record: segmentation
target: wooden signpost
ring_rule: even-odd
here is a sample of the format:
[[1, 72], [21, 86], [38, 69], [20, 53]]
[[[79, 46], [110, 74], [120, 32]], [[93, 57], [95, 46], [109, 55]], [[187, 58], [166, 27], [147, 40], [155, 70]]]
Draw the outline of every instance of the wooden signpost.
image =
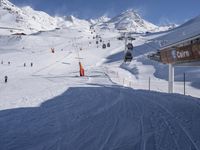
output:
[[[194, 39], [189, 39], [187, 40], [176, 44], [176, 43], [171, 46], [168, 46], [159, 50], [157, 53], [151, 54], [148, 57], [153, 60], [160, 62], [164, 64], [168, 64], [169, 66], [168, 91], [169, 93], [173, 93], [174, 89], [174, 67], [177, 66], [193, 66], [197, 62], [198, 62], [197, 65], [200, 65], [200, 37], [198, 37]], [[184, 95], [185, 93], [185, 87], [184, 88]], [[183, 85], [185, 86], [185, 84]], [[185, 77], [184, 78], [185, 80]]]
[[200, 61], [200, 41], [195, 42], [197, 43], [192, 43], [188, 45], [184, 46], [177, 47], [173, 47], [161, 50], [160, 53], [161, 62], [165, 64], [173, 64], [188, 63], [196, 61]]

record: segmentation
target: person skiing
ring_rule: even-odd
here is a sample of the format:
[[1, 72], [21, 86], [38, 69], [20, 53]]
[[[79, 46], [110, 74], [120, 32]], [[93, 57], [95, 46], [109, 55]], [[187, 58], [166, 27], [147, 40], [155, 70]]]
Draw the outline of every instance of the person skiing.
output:
[[31, 67], [33, 67], [33, 63], [31, 61]]
[[55, 53], [55, 49], [53, 48], [51, 48], [51, 52], [54, 53]]
[[5, 78], [5, 82], [6, 84], [8, 80], [8, 76], [3, 77]]
[[24, 67], [26, 67], [26, 63], [24, 63]]

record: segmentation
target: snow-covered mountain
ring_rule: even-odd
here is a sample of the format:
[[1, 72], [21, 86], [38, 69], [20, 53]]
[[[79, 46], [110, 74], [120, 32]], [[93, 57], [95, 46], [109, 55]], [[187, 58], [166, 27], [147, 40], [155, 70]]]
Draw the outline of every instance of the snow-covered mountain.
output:
[[20, 8], [16, 6], [7, 0], [1, 0], [0, 9], [0, 28], [7, 28], [7, 31], [4, 30], [4, 32], [11, 33], [15, 33], [21, 31], [19, 32], [31, 33], [39, 31], [52, 30], [56, 28], [65, 27], [80, 27], [89, 28], [90, 24], [88, 21], [78, 19], [72, 16], [62, 17], [53, 17], [44, 12], [40, 11], [36, 11], [32, 9], [32, 8], [28, 6]]
[[[41, 11], [36, 11], [32, 9], [32, 8], [28, 6], [20, 8], [11, 3], [7, 0], [1, 0], [0, 13], [0, 26], [3, 27], [13, 28], [18, 28], [24, 30], [24, 32], [32, 32], [42, 30], [51, 30], [57, 27], [57, 20], [46, 13]], [[11, 30], [10, 30], [11, 32], [13, 31]]]
[[70, 15], [70, 16], [59, 17], [55, 17], [55, 19], [56, 19], [58, 23], [57, 25], [60, 27], [65, 28], [65, 27], [72, 28], [86, 29], [90, 30], [89, 29], [91, 25], [92, 24], [88, 21], [74, 17], [75, 16]]
[[111, 18], [108, 17], [104, 15], [105, 16], [102, 16], [96, 19], [90, 19], [90, 23], [94, 25], [96, 24], [97, 25], [98, 24], [99, 25], [103, 23], [108, 22]]
[[92, 19], [88, 21], [87, 20], [79, 19], [73, 16], [55, 17], [53, 17], [44, 12], [40, 11], [36, 11], [32, 9], [32, 8], [28, 6], [20, 8], [16, 6], [7, 0], [1, 0], [0, 7], [0, 33], [3, 34], [2, 29], [6, 34], [10, 34], [18, 32], [32, 33], [34, 32], [41, 31], [52, 30], [56, 28], [73, 28], [86, 29], [88, 30], [91, 25], [93, 25], [101, 28], [102, 29], [118, 29], [116, 30], [123, 29], [127, 29], [127, 30], [140, 33], [149, 32], [163, 31], [173, 28], [170, 26], [171, 27], [166, 26], [162, 27], [157, 26], [143, 19], [142, 18], [137, 12], [131, 9], [126, 11], [115, 17], [111, 19], [106, 16], [102, 16], [102, 17], [96, 19]]
[[179, 26], [176, 24], [168, 24], [166, 25], [162, 25], [157, 28], [157, 31], [164, 31], [171, 30]]
[[108, 21], [100, 25], [100, 28], [105, 29], [124, 29], [135, 32], [142, 32], [153, 31], [157, 29], [159, 27], [143, 19], [142, 18], [135, 10], [131, 9], [129, 10], [128, 10], [115, 17]]

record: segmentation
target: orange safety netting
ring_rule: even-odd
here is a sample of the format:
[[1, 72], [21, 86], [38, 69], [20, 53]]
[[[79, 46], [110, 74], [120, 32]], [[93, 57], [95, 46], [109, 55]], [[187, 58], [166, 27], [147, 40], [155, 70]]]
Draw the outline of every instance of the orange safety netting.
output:
[[80, 72], [80, 76], [85, 76], [84, 69], [81, 63], [82, 62], [79, 62]]

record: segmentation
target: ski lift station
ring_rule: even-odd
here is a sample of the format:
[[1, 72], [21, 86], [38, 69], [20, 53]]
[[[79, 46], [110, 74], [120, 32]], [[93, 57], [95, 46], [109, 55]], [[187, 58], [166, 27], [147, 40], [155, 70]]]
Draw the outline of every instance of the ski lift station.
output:
[[153, 60], [165, 64], [169, 65], [168, 85], [168, 91], [169, 93], [173, 93], [174, 89], [174, 69], [175, 67], [188, 66], [200, 66], [200, 33], [199, 35], [190, 37], [176, 42], [169, 45], [163, 47], [156, 53], [150, 54], [148, 57]]

